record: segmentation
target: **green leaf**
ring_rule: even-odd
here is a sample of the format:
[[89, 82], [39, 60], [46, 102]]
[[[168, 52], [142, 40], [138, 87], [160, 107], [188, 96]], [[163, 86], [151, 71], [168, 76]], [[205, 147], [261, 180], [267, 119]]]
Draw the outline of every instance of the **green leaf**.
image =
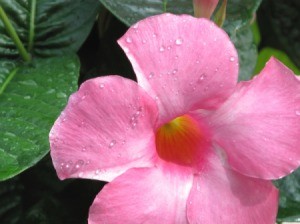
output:
[[79, 70], [79, 62], [76, 56], [68, 56], [44, 59], [36, 59], [33, 64], [17, 66], [14, 62], [3, 60], [0, 61], [0, 156], [0, 180], [5, 180], [15, 175], [32, 166], [37, 162], [47, 153], [49, 148], [48, 135], [50, 129], [55, 119], [65, 105], [69, 94], [75, 91], [77, 86], [76, 79], [77, 81]]
[[20, 223], [20, 215], [22, 211], [22, 206], [21, 204], [22, 200], [21, 195], [22, 197], [22, 191], [23, 187], [19, 180], [20, 179], [12, 179], [5, 182], [0, 182], [0, 202], [1, 200], [0, 207], [0, 219], [1, 223], [5, 223], [14, 224]]
[[275, 182], [276, 186], [280, 189], [280, 202], [278, 216], [278, 220], [281, 221], [300, 221], [300, 168], [298, 168], [298, 169], [288, 176], [282, 179]]
[[256, 64], [257, 58], [257, 47], [254, 42], [254, 38], [250, 26], [246, 26], [237, 30], [236, 35], [232, 36], [232, 40], [238, 52], [239, 60], [239, 80], [249, 80], [253, 76], [253, 72]]
[[262, 7], [260, 9], [258, 15], [258, 21], [261, 28], [261, 32], [263, 40], [263, 45], [281, 50], [287, 53], [296, 66], [300, 67], [300, 28], [299, 24], [300, 16], [300, 0], [291, 0], [287, 1], [281, 0], [274, 1], [268, 0], [270, 1], [263, 1]]
[[300, 75], [300, 71], [296, 66], [291, 60], [288, 56], [288, 55], [281, 51], [276, 49], [270, 48], [263, 48], [259, 53], [257, 63], [255, 70], [255, 74], [258, 74], [262, 69], [270, 58], [272, 56], [276, 57], [278, 59], [293, 71], [295, 74]]
[[135, 23], [140, 20], [150, 16], [160, 14], [166, 12], [164, 11], [171, 12], [177, 14], [193, 14], [193, 4], [192, 0], [191, 1], [183, 0], [170, 0], [166, 1], [160, 0], [161, 1], [155, 0], [146, 0], [142, 1], [138, 0], [118, 0], [114, 1], [108, 0], [100, 0], [101, 3], [118, 18], [124, 23], [129, 26]]
[[246, 27], [249, 26], [254, 15], [260, 5], [262, 0], [229, 0], [228, 3], [227, 8], [226, 19], [223, 27], [226, 31], [231, 37], [236, 35], [240, 28], [241, 29], [246, 26]]
[[[22, 42], [26, 47], [28, 51], [34, 55], [43, 56], [52, 56], [73, 53], [77, 51], [89, 33], [95, 20], [100, 5], [97, 0], [57, 0], [53, 1], [45, 0], [0, 0], [0, 4], [6, 13], [9, 19], [20, 38]], [[14, 43], [5, 29], [3, 22], [0, 19], [0, 57], [14, 57], [18, 56], [18, 52]]]
[[[143, 1], [137, 0], [119, 0], [115, 1], [107, 0], [98, 0], [118, 18], [127, 25], [129, 26], [135, 23], [140, 20], [150, 16], [160, 14], [165, 12], [164, 8], [166, 8], [166, 11], [177, 14], [188, 14], [193, 15], [193, 4], [192, 0], [170, 0], [166, 1], [148, 0]], [[253, 14], [257, 9], [261, 2], [261, 0], [232, 0], [228, 2], [226, 18], [227, 22], [223, 25], [227, 28], [225, 28], [229, 33], [233, 33], [238, 29], [249, 23], [253, 16]]]

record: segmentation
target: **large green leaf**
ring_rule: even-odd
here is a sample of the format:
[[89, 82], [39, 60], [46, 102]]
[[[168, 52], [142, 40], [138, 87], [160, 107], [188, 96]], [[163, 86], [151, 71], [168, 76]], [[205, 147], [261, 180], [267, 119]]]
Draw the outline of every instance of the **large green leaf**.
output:
[[[154, 15], [160, 14], [166, 11], [177, 14], [193, 14], [193, 5], [192, 0], [147, 0], [143, 1], [137, 0], [118, 0], [114, 1], [108, 0], [100, 0], [103, 5], [107, 8], [117, 17], [122, 21], [129, 26], [138, 21], [149, 16]], [[226, 29], [231, 33], [249, 23], [253, 16], [253, 14], [257, 9], [261, 1], [262, 0], [232, 0], [228, 2], [226, 19], [229, 21], [224, 24]]]
[[239, 61], [239, 80], [250, 80], [253, 75], [253, 74], [257, 59], [257, 47], [254, 42], [254, 39], [250, 26], [245, 26], [245, 27], [238, 29], [235, 34], [231, 38], [236, 47], [238, 51]]
[[0, 154], [0, 180], [4, 180], [17, 174], [36, 163], [47, 153], [49, 148], [48, 141], [48, 133], [54, 121], [66, 103], [68, 95], [76, 90], [79, 70], [79, 62], [76, 56], [68, 56], [44, 59], [35, 59], [32, 65], [17, 66], [14, 62], [3, 60], [0, 61]]
[[[76, 52], [88, 35], [95, 20], [100, 5], [98, 0], [57, 0], [53, 1], [45, 0], [0, 0], [0, 5], [4, 10], [13, 26], [17, 32], [21, 40], [27, 49], [34, 55], [47, 56], [59, 55]], [[14, 57], [18, 55], [18, 52], [13, 41], [6, 31], [1, 19], [0, 22], [0, 57], [6, 56]]]
[[275, 182], [276, 186], [280, 189], [280, 203], [278, 217], [278, 221], [289, 221], [293, 222], [300, 221], [300, 168], [297, 168], [299, 169], [295, 171], [290, 175], [282, 179]]

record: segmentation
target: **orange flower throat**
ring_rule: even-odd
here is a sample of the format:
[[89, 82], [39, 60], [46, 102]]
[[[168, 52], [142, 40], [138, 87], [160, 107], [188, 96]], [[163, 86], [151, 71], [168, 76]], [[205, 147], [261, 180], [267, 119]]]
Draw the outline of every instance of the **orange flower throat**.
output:
[[188, 165], [193, 163], [197, 154], [199, 143], [203, 138], [201, 134], [197, 123], [191, 116], [187, 115], [183, 115], [174, 119], [168, 123], [163, 125], [157, 130], [156, 137], [156, 149], [159, 156], [163, 159], [167, 161], [178, 163], [184, 165]]

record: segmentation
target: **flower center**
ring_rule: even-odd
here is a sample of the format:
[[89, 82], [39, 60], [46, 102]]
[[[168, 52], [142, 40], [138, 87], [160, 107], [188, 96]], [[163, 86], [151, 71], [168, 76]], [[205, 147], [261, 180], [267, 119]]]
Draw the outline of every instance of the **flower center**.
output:
[[158, 129], [156, 135], [156, 149], [159, 156], [163, 159], [167, 161], [178, 163], [183, 165], [187, 165], [191, 164], [195, 161], [197, 154], [199, 144], [203, 138], [199, 127], [197, 123], [191, 116], [187, 115], [182, 116], [178, 117], [166, 124], [165, 124]]

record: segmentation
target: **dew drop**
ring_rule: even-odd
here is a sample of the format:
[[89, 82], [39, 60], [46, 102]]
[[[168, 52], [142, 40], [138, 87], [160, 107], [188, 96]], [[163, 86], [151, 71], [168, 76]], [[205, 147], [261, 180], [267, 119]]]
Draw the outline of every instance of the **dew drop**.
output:
[[98, 169], [95, 171], [95, 175], [99, 175], [100, 171], [100, 169]]
[[177, 73], [178, 71], [178, 69], [174, 69], [172, 72], [173, 75]]
[[29, 96], [24, 96], [25, 101], [26, 100], [31, 99], [31, 97]]
[[132, 41], [131, 37], [126, 37], [126, 42], [128, 43], [132, 43]]
[[176, 38], [175, 44], [177, 45], [181, 45], [183, 42], [184, 41], [180, 38], [178, 38], [177, 40]]
[[171, 48], [173, 47], [169, 46], [168, 45], [167, 50], [171, 50]]
[[81, 168], [84, 164], [84, 161], [82, 160], [78, 160], [75, 165], [75, 169], [77, 169], [77, 170]]
[[155, 38], [157, 35], [154, 33], [152, 36]]
[[175, 57], [176, 60], [179, 58], [177, 54]]
[[107, 147], [112, 148], [115, 146], [116, 142], [116, 140], [112, 140], [109, 144], [110, 145]]
[[160, 52], [164, 52], [165, 51], [165, 47], [163, 46], [161, 46], [159, 50]]
[[72, 161], [68, 161], [64, 166], [64, 169], [68, 169], [66, 170], [70, 169], [70, 168], [73, 164], [73, 162]]
[[153, 71], [152, 73], [151, 71], [148, 76], [148, 79], [152, 79], [154, 75]]
[[198, 60], [197, 59], [196, 64], [199, 64], [201, 62]]
[[142, 43], [145, 44], [146, 44], [147, 41], [146, 40], [142, 40]]
[[206, 78], [206, 74], [204, 73], [200, 75], [199, 80], [202, 81]]
[[105, 84], [104, 83], [100, 83], [99, 87], [101, 88], [99, 89], [103, 89], [105, 86]]
[[233, 62], [235, 61], [235, 59], [232, 55], [232, 57], [230, 57], [230, 61]]

